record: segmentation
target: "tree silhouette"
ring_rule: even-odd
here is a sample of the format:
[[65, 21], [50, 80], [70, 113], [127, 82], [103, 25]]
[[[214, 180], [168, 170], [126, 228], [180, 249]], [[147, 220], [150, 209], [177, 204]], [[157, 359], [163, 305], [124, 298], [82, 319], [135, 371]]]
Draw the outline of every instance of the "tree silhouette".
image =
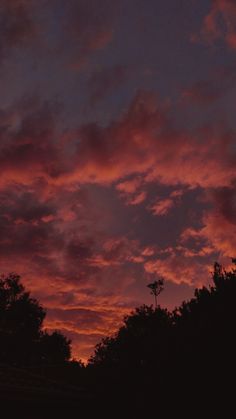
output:
[[[235, 359], [236, 347], [235, 331], [236, 317], [235, 301], [236, 293], [236, 268], [226, 272], [219, 263], [215, 263], [212, 276], [213, 282], [210, 286], [196, 289], [194, 297], [188, 301], [184, 301], [179, 307], [170, 312], [158, 306], [141, 306], [124, 318], [124, 324], [114, 335], [103, 339], [96, 347], [94, 355], [90, 358], [89, 367], [93, 369], [99, 392], [102, 381], [104, 390], [104, 398], [111, 400], [111, 405], [119, 404], [123, 399], [123, 407], [130, 406], [132, 411], [134, 405], [138, 407], [137, 412], [142, 404], [145, 415], [152, 400], [165, 409], [171, 401], [187, 399], [198, 406], [204, 405], [211, 402], [211, 409], [216, 399], [227, 402], [231, 384], [234, 380], [236, 363]], [[163, 288], [163, 283], [154, 282], [150, 288], [153, 295], [157, 298]], [[154, 402], [150, 409], [152, 413], [156, 413]]]
[[46, 314], [44, 310], [41, 306], [35, 299], [31, 298], [29, 293], [25, 291], [24, 287], [20, 282], [20, 276], [11, 272], [8, 276], [2, 276], [0, 280], [0, 338], [1, 342], [0, 349], [0, 357], [1, 361], [18, 364], [30, 362], [31, 357], [35, 351], [36, 346], [40, 336], [42, 324]]
[[[219, 263], [215, 263], [210, 286], [196, 289], [193, 298], [184, 302], [171, 312], [155, 304], [155, 307], [144, 305], [137, 308], [124, 318], [123, 324], [113, 336], [108, 336], [96, 345], [95, 352], [86, 368], [76, 362], [70, 362], [70, 341], [57, 330], [50, 334], [42, 329], [45, 312], [37, 300], [31, 298], [20, 282], [20, 277], [14, 274], [1, 278], [0, 285], [0, 362], [22, 366], [35, 365], [46, 377], [76, 384], [83, 382], [96, 394], [96, 408], [104, 412], [104, 408], [110, 405], [111, 409], [118, 405], [124, 413], [129, 405], [132, 417], [139, 414], [142, 408], [143, 416], [147, 417], [148, 407], [156, 416], [156, 408], [166, 410], [170, 403], [189, 400], [199, 406], [209, 400], [212, 407], [216, 400], [226, 400], [235, 376], [235, 355], [236, 351], [235, 336], [236, 312], [235, 306], [236, 288], [236, 268], [226, 271]], [[148, 285], [157, 303], [157, 297], [163, 289], [163, 281], [160, 280]]]
[[70, 360], [71, 354], [71, 350], [70, 346], [72, 342], [63, 335], [63, 334], [58, 331], [54, 331], [51, 335], [46, 332], [41, 333], [40, 345], [41, 361], [44, 364], [60, 364]]
[[44, 320], [46, 312], [37, 300], [31, 297], [29, 292], [26, 291], [23, 285], [20, 281], [20, 276], [13, 272], [6, 276], [2, 275], [0, 279], [0, 362], [16, 365], [22, 365], [41, 364], [51, 362], [66, 362], [70, 357], [70, 341], [59, 332], [47, 333], [42, 330]]
[[155, 303], [155, 308], [157, 308], [157, 298], [159, 294], [163, 291], [164, 287], [164, 280], [165, 279], [161, 278], [158, 280], [154, 281], [154, 282], [147, 285], [148, 288], [151, 289], [151, 294], [154, 295]]
[[165, 356], [163, 344], [165, 344], [165, 339], [170, 330], [172, 319], [168, 310], [158, 307], [154, 310], [152, 306], [143, 305], [124, 318], [124, 324], [113, 337], [108, 337], [104, 339], [96, 346], [94, 356], [89, 360], [93, 364], [97, 364], [112, 367], [126, 368], [130, 369], [152, 364], [154, 359]]

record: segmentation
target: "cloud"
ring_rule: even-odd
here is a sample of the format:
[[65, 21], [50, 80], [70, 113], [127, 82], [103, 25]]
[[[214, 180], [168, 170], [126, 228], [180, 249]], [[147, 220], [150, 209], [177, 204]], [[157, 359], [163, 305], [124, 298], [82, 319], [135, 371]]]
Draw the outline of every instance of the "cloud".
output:
[[147, 194], [147, 192], [143, 191], [141, 192], [136, 195], [131, 199], [128, 202], [129, 205], [138, 205], [142, 203], [146, 200]]
[[63, 152], [59, 144], [55, 143], [55, 117], [57, 113], [57, 106], [51, 105], [44, 103], [28, 109], [24, 109], [16, 111], [13, 109], [6, 112], [1, 122], [1, 130], [0, 161], [4, 173], [1, 179], [0, 184], [4, 185], [8, 183], [31, 184], [40, 179], [48, 181], [58, 177], [60, 173], [67, 171], [66, 166], [68, 163], [62, 156]]
[[126, 204], [129, 205], [138, 205], [142, 203], [146, 200], [147, 196], [147, 192], [142, 190], [141, 191], [142, 185], [142, 181], [141, 177], [134, 177], [133, 179], [127, 180], [121, 182], [116, 185], [116, 189], [120, 192], [120, 197], [125, 200]]
[[212, 266], [207, 263], [207, 258], [204, 262], [204, 256], [208, 255], [200, 255], [196, 253], [191, 254], [188, 250], [181, 246], [177, 246], [176, 248], [170, 248], [165, 251], [161, 252], [159, 259], [153, 259], [145, 263], [144, 267], [147, 272], [163, 278], [176, 284], [186, 283], [190, 286], [196, 287], [205, 284], [207, 279], [209, 279]]
[[[3, 89], [0, 110], [0, 260], [1, 272], [15, 271], [21, 273], [25, 285], [48, 310], [46, 328], [59, 328], [73, 340], [73, 354], [86, 360], [100, 338], [116, 330], [125, 314], [138, 305], [153, 302], [146, 285], [160, 275], [166, 278], [166, 287], [160, 301], [171, 308], [192, 295], [195, 286], [207, 283], [214, 260], [226, 262], [235, 253], [235, 199], [236, 157], [234, 121], [230, 106], [224, 122], [226, 98], [233, 99], [236, 69], [232, 54], [223, 54], [221, 48], [213, 60], [197, 48], [189, 48], [187, 31], [198, 24], [198, 15], [190, 5], [174, 16], [168, 5], [160, 10], [160, 22], [173, 21], [172, 31], [168, 31], [168, 25], [157, 25], [156, 18], [140, 17], [147, 7], [138, 2], [136, 10], [125, 2], [71, 0], [65, 1], [1, 0], [0, 5], [0, 58]], [[235, 1], [209, 1], [209, 10], [196, 40], [213, 45], [227, 45], [229, 50], [235, 51]], [[183, 86], [181, 97], [176, 104], [173, 99], [179, 85]], [[178, 33], [184, 17], [183, 32]], [[192, 65], [199, 62], [198, 71]]]
[[205, 225], [201, 231], [201, 236], [207, 238], [211, 245], [213, 245], [217, 252], [221, 254], [222, 256], [226, 256], [230, 258], [234, 257], [235, 251], [236, 242], [235, 237], [236, 229], [235, 225], [230, 222], [219, 213], [218, 212], [214, 212], [209, 214], [204, 217], [204, 223]]
[[218, 124], [206, 127], [201, 127], [191, 133], [176, 129], [169, 117], [166, 109], [151, 95], [146, 92], [139, 92], [133, 100], [129, 108], [118, 121], [112, 123], [106, 127], [102, 127], [95, 123], [82, 126], [77, 134], [80, 139], [77, 149], [77, 167], [76, 172], [78, 180], [82, 182], [90, 182], [104, 184], [110, 184], [123, 178], [133, 175], [144, 175], [144, 182], [158, 181], [167, 185], [188, 185], [192, 187], [214, 187], [214, 185], [228, 185], [235, 174], [234, 163], [235, 153], [233, 147], [234, 133], [227, 130], [224, 124]]
[[[18, 116], [19, 120], [15, 128], [3, 124], [3, 129], [0, 156], [1, 166], [5, 173], [0, 182], [19, 182], [31, 184], [36, 179], [43, 179], [48, 183], [56, 186], [89, 183], [93, 184], [110, 185], [118, 181], [118, 188], [123, 193], [127, 193], [128, 184], [126, 178], [130, 176], [142, 176], [142, 183], [159, 182], [165, 185], [186, 185], [192, 187], [202, 187], [227, 186], [235, 176], [235, 167], [234, 132], [228, 130], [224, 124], [199, 128], [196, 132], [190, 133], [175, 128], [169, 117], [166, 109], [157, 101], [155, 97], [147, 92], [139, 92], [119, 120], [115, 121], [104, 127], [94, 123], [83, 125], [76, 130], [65, 134], [56, 133], [55, 124], [59, 114], [49, 104], [43, 104], [33, 111]], [[136, 199], [145, 198], [144, 193]], [[144, 192], [141, 188], [137, 193]]]
[[206, 79], [196, 81], [183, 89], [181, 94], [180, 103], [187, 105], [192, 104], [200, 106], [209, 106], [217, 102], [219, 103], [222, 98], [234, 89], [236, 79], [235, 74], [235, 63], [233, 62], [229, 65], [222, 65], [213, 69]]
[[182, 100], [185, 102], [190, 102], [201, 105], [207, 105], [213, 103], [220, 98], [223, 93], [222, 89], [221, 89], [215, 85], [210, 81], [204, 81], [206, 80], [202, 81], [199, 81], [195, 83], [190, 87], [183, 90], [182, 95]]
[[236, 190], [234, 185], [222, 188], [216, 188], [215, 190], [208, 192], [208, 199], [212, 201], [213, 205], [213, 209], [206, 211], [202, 220], [202, 227], [198, 230], [190, 230], [188, 233], [189, 237], [196, 238], [199, 240], [204, 240], [213, 250], [219, 254], [221, 258], [233, 258], [235, 253], [236, 245], [235, 232], [236, 234]]
[[4, 59], [9, 53], [9, 49], [16, 47], [25, 46], [32, 42], [32, 38], [36, 37], [37, 28], [32, 18], [32, 11], [34, 4], [34, 0], [2, 0], [0, 6], [0, 60]]
[[173, 206], [174, 204], [173, 200], [169, 199], [164, 199], [159, 201], [151, 207], [150, 208], [150, 209], [154, 215], [158, 215], [162, 216], [167, 214]]
[[94, 105], [104, 99], [107, 95], [111, 94], [116, 91], [118, 87], [126, 81], [128, 74], [127, 68], [123, 65], [116, 65], [97, 70], [92, 73], [89, 77], [87, 81], [87, 85], [90, 92], [89, 104]]
[[116, 185], [116, 189], [122, 193], [127, 194], [131, 194], [135, 193], [140, 186], [142, 182], [142, 179], [139, 177], [135, 177], [135, 178], [121, 182]]
[[175, 190], [177, 191], [173, 191], [168, 198], [164, 199], [160, 199], [154, 204], [148, 208], [154, 215], [161, 216], [167, 215], [173, 207], [179, 203], [180, 203], [180, 199], [183, 194], [183, 191], [179, 190]]
[[114, 333], [121, 324], [121, 319], [124, 312], [122, 309], [110, 310], [101, 309], [100, 311], [92, 310], [88, 308], [65, 308], [61, 309], [59, 308], [53, 309], [49, 309], [47, 313], [47, 318], [45, 326], [49, 330], [59, 329], [75, 342], [73, 346], [73, 356], [76, 358], [80, 357], [86, 362], [91, 353], [91, 347], [93, 347], [105, 336]]
[[96, 0], [93, 0], [88, 3], [84, 0], [77, 1], [70, 1], [67, 6], [67, 23], [65, 27], [70, 40], [74, 44], [75, 48], [73, 61], [71, 66], [75, 69], [81, 69], [81, 67], [85, 65], [90, 55], [95, 52], [104, 49], [112, 41], [113, 35], [113, 21], [116, 7], [106, 0], [101, 0], [99, 3], [99, 13], [98, 13]]
[[202, 39], [210, 44], [212, 44], [220, 40], [224, 40], [224, 41], [230, 49], [235, 50], [236, 48], [236, 5], [234, 0], [211, 0], [211, 7], [208, 13], [204, 18], [203, 24], [200, 36], [194, 37], [194, 39]]
[[[177, 284], [185, 283], [188, 290], [208, 279], [212, 262], [220, 252], [225, 256], [231, 256], [235, 245], [235, 147], [235, 133], [223, 123], [191, 130], [177, 128], [171, 116], [171, 109], [165, 105], [154, 95], [140, 90], [119, 117], [106, 125], [91, 123], [81, 125], [74, 129], [61, 131], [59, 121], [61, 116], [56, 104], [31, 100], [27, 103], [23, 101], [0, 112], [0, 161], [2, 172], [0, 187], [0, 225], [1, 229], [0, 252], [1, 267], [4, 272], [15, 270], [23, 275], [25, 283], [49, 310], [48, 328], [60, 327], [76, 340], [75, 347], [81, 346], [80, 354], [86, 357], [99, 337], [116, 328], [123, 315], [140, 302], [151, 302], [145, 291], [147, 281], [158, 275], [162, 275], [170, 282]], [[160, 216], [181, 208], [181, 217], [150, 217], [150, 208]], [[193, 198], [204, 192], [205, 202], [185, 200], [186, 192], [191, 190]], [[176, 297], [171, 295], [172, 304], [176, 303]]]
[[187, 227], [182, 233], [179, 240], [181, 250], [187, 258], [206, 258], [209, 256], [218, 260], [226, 266], [229, 266], [229, 261], [234, 257], [236, 245], [235, 235], [236, 233], [236, 196], [235, 185], [230, 185], [232, 186], [221, 188], [217, 188], [205, 191], [207, 202], [211, 203], [211, 207], [204, 211], [201, 221], [201, 226], [198, 228]]

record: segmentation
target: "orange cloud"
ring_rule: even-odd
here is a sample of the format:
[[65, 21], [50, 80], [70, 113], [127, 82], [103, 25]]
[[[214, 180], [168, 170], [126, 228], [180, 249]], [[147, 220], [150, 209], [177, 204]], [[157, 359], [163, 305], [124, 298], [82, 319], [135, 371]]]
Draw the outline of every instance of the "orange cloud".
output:
[[201, 237], [205, 238], [218, 253], [223, 257], [233, 258], [236, 252], [236, 225], [228, 220], [224, 217], [218, 212], [213, 212], [206, 215], [203, 220], [204, 226], [199, 233]]
[[[208, 198], [212, 201], [213, 209], [206, 211], [202, 219], [202, 227], [198, 229], [189, 228], [184, 231], [181, 236], [181, 241], [185, 244], [187, 244], [189, 240], [193, 240], [201, 245], [200, 253], [205, 254], [213, 252], [218, 253], [220, 258], [233, 258], [236, 251], [236, 241], [235, 237], [236, 229], [236, 194], [235, 187], [233, 186], [226, 188], [217, 188], [210, 192], [208, 190]], [[202, 239], [207, 244], [202, 247]]]
[[[141, 92], [134, 99], [126, 113], [117, 121], [104, 128], [96, 124], [90, 124], [80, 127], [77, 132], [72, 132], [68, 134], [69, 139], [65, 145], [62, 137], [61, 141], [54, 142], [54, 121], [56, 117], [51, 109], [45, 106], [29, 115], [22, 116], [22, 120], [17, 131], [6, 130], [0, 149], [0, 162], [4, 172], [1, 183], [14, 182], [32, 185], [36, 179], [41, 179], [55, 187], [66, 186], [70, 187], [83, 183], [91, 183], [109, 185], [131, 175], [141, 175], [143, 180], [123, 181], [118, 184], [117, 189], [124, 193], [128, 193], [128, 188], [138, 188], [138, 183], [160, 182], [166, 185], [176, 185], [180, 184], [195, 187], [199, 186], [203, 188], [228, 185], [235, 174], [234, 163], [232, 159], [232, 146], [234, 139], [232, 132], [228, 132], [223, 125], [199, 129], [196, 133], [191, 134], [178, 131], [173, 127], [164, 108], [156, 102], [153, 95]], [[144, 190], [139, 190], [139, 197], [133, 196], [132, 200], [141, 202], [145, 197]]]
[[135, 193], [137, 189], [138, 189], [142, 182], [141, 178], [136, 178], [138, 177], [134, 178], [133, 179], [124, 181], [116, 185], [116, 189], [121, 192], [129, 194], [131, 193]]
[[147, 194], [147, 192], [145, 191], [140, 190], [142, 186], [142, 179], [139, 177], [135, 177], [135, 178], [121, 182], [116, 185], [116, 189], [120, 192], [120, 196], [124, 199], [125, 199], [127, 205], [138, 205], [142, 203], [146, 200]]
[[[163, 277], [165, 280], [173, 282], [177, 284], [185, 283], [191, 286], [194, 285], [195, 287], [200, 286], [206, 283], [206, 279], [210, 278], [210, 273], [212, 269], [212, 265], [203, 262], [198, 254], [193, 255], [188, 252], [187, 254], [184, 248], [179, 247], [171, 249], [167, 253], [168, 257], [151, 260], [145, 263], [145, 270], [149, 273], [154, 274], [158, 277]], [[191, 256], [195, 256], [194, 258]]]
[[167, 214], [173, 206], [174, 204], [173, 200], [169, 199], [163, 199], [154, 204], [150, 209], [154, 215], [158, 215], [162, 216]]
[[147, 208], [153, 213], [153, 214], [159, 216], [163, 216], [167, 215], [174, 206], [180, 203], [180, 199], [183, 194], [183, 190], [177, 190], [172, 192], [168, 198], [162, 199], [161, 198], [153, 205]]

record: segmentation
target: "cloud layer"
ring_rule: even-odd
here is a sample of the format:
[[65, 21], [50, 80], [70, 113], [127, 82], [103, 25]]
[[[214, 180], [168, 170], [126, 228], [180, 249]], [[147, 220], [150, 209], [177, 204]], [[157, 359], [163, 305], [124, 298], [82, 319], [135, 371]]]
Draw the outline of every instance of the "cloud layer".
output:
[[[233, 112], [234, 84], [234, 1], [213, 1], [209, 11], [201, 1], [202, 14], [199, 20], [187, 1], [183, 8], [184, 17], [189, 16], [198, 36], [193, 45], [190, 31], [183, 26], [182, 15], [173, 13], [173, 1], [159, 8], [159, 26], [152, 20], [157, 4], [151, 1], [149, 10], [138, 1], [126, 2], [114, 9], [108, 1], [88, 3], [83, 1], [41, 2], [14, 0], [0, 3], [0, 64], [2, 97], [0, 103], [0, 228], [0, 264], [2, 272], [16, 271], [22, 274], [25, 284], [48, 309], [47, 329], [59, 328], [73, 339], [74, 356], [86, 359], [102, 336], [112, 333], [119, 325], [125, 313], [139, 304], [152, 302], [146, 286], [155, 277], [164, 276], [167, 290], [160, 296], [160, 303], [172, 307], [191, 296], [195, 287], [209, 282], [213, 262], [218, 259], [227, 265], [236, 252], [236, 170], [235, 124]], [[174, 30], [181, 26], [179, 40], [173, 38], [166, 25], [160, 25], [170, 19]], [[209, 61], [205, 54], [202, 39], [215, 58]], [[226, 63], [221, 46], [217, 46], [222, 39], [229, 55]], [[198, 59], [199, 67], [192, 66]]]

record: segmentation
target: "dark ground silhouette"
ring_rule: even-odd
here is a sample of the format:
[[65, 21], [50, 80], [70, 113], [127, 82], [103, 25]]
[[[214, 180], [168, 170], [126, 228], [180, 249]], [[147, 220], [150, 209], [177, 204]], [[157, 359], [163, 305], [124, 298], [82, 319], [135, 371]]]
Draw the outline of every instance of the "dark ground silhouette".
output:
[[217, 411], [223, 411], [223, 417], [228, 417], [227, 409], [231, 408], [230, 417], [234, 417], [234, 392], [236, 345], [235, 341], [236, 327], [236, 269], [227, 272], [216, 262], [213, 274], [213, 284], [208, 288], [197, 289], [193, 298], [171, 312], [163, 308], [143, 305], [126, 317], [123, 325], [114, 336], [105, 338], [96, 346], [95, 351], [86, 368], [79, 362], [69, 361], [70, 351], [70, 342], [59, 332], [49, 335], [41, 330], [45, 312], [38, 302], [30, 297], [21, 286], [19, 276], [11, 275], [1, 280], [0, 287], [0, 391], [2, 405], [10, 407], [11, 401], [26, 414], [31, 407], [31, 417], [36, 417], [40, 406], [43, 410], [39, 417], [64, 417], [70, 410], [72, 417], [89, 417], [93, 414], [105, 417], [146, 417], [150, 414], [154, 417], [163, 417], [163, 412], [178, 411], [184, 416], [191, 418], [199, 411], [200, 417], [205, 417], [208, 408], [211, 416]]

